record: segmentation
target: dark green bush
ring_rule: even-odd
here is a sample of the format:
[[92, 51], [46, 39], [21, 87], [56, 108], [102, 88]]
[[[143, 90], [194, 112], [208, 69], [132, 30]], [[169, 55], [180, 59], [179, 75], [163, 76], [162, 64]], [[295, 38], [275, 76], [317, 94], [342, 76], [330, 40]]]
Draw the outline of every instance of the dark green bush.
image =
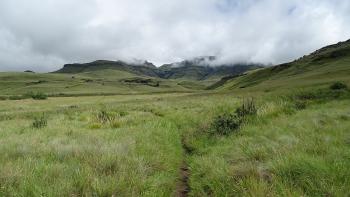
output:
[[238, 130], [241, 124], [246, 121], [248, 117], [257, 115], [257, 108], [253, 98], [249, 99], [243, 100], [243, 105], [236, 109], [237, 110], [233, 113], [225, 113], [216, 117], [213, 122], [212, 124], [213, 132], [217, 134], [223, 135], [227, 135], [232, 133]]
[[119, 114], [119, 116], [123, 117], [128, 115], [128, 112], [122, 111], [120, 111]]
[[222, 135], [227, 135], [238, 129], [242, 121], [237, 114], [233, 113], [225, 113], [227, 114], [223, 114], [216, 117], [213, 122], [212, 125], [215, 133]]
[[331, 91], [332, 90], [342, 90], [347, 89], [347, 85], [345, 83], [341, 82], [336, 82], [334, 83], [330, 86]]
[[49, 97], [45, 94], [40, 92], [33, 93], [35, 92], [31, 92], [27, 94], [27, 96], [35, 100], [44, 100], [48, 98]]
[[39, 129], [43, 128], [47, 126], [47, 120], [45, 116], [43, 115], [40, 117], [36, 117], [33, 122], [32, 125], [33, 128]]

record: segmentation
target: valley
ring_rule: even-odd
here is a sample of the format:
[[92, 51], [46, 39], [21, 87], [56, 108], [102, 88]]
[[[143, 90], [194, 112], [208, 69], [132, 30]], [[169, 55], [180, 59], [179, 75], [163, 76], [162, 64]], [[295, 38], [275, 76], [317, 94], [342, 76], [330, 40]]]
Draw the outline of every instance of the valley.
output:
[[348, 196], [350, 189], [350, 107], [350, 40], [326, 47], [293, 62], [269, 67], [258, 65], [237, 65], [213, 67], [201, 64], [201, 58], [158, 68], [148, 62], [138, 65], [130, 65], [123, 62], [99, 61], [86, 64], [70, 64], [53, 73], [0, 73], [0, 196], [61, 196]]

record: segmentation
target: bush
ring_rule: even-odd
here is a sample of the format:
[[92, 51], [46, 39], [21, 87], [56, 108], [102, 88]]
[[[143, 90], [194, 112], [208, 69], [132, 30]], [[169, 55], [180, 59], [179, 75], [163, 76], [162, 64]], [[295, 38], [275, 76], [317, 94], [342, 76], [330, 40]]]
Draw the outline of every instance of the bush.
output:
[[47, 126], [47, 120], [44, 115], [43, 116], [35, 118], [32, 124], [32, 127], [38, 129], [39, 129], [43, 128]]
[[237, 114], [233, 114], [225, 113], [227, 114], [220, 115], [215, 118], [212, 124], [215, 133], [222, 135], [227, 135], [238, 129], [242, 121], [241, 120]]
[[334, 83], [330, 86], [331, 91], [332, 90], [340, 90], [347, 89], [347, 85], [345, 83], [341, 82], [336, 82]]
[[128, 112], [122, 111], [120, 111], [119, 114], [119, 116], [123, 117], [128, 115]]
[[243, 105], [236, 109], [237, 110], [233, 113], [225, 113], [216, 117], [213, 122], [212, 125], [214, 132], [221, 135], [227, 135], [233, 132], [238, 130], [241, 124], [250, 116], [255, 116], [257, 113], [257, 108], [253, 98], [250, 99], [244, 100], [243, 101]]
[[49, 97], [45, 94], [40, 92], [35, 93], [31, 92], [31, 93], [26, 94], [29, 95], [27, 96], [35, 100], [44, 100], [48, 98]]

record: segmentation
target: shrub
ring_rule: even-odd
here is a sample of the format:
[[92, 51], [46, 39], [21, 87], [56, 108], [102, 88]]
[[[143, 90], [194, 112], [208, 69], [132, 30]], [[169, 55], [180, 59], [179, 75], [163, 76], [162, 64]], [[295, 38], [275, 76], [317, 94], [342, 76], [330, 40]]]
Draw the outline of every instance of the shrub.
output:
[[119, 114], [119, 116], [123, 117], [128, 115], [128, 112], [122, 111], [120, 111]]
[[333, 83], [330, 87], [330, 89], [335, 90], [340, 90], [347, 89], [347, 85], [345, 83], [341, 82], [337, 82]]
[[225, 113], [216, 117], [213, 122], [212, 125], [213, 128], [215, 133], [222, 135], [227, 135], [233, 132], [238, 130], [241, 124], [245, 121], [247, 117], [251, 116], [255, 116], [257, 113], [257, 108], [253, 98], [245, 100], [243, 100], [243, 105], [236, 109], [237, 110], [233, 113]]
[[28, 96], [29, 97], [35, 100], [44, 100], [48, 98], [49, 97], [45, 94], [40, 92], [35, 93], [31, 92], [27, 94]]
[[220, 115], [215, 118], [212, 124], [215, 133], [222, 135], [227, 135], [238, 129], [242, 121], [241, 120], [237, 114], [231, 113], [225, 113], [227, 114]]
[[36, 117], [33, 122], [32, 125], [33, 128], [39, 129], [43, 128], [47, 126], [47, 120], [43, 114], [41, 117]]

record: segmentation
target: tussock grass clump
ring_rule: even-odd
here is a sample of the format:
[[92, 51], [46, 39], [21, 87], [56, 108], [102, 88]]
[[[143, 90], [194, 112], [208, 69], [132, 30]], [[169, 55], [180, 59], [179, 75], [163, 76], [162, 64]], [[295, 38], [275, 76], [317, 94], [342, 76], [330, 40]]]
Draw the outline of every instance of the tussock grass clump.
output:
[[119, 128], [121, 127], [121, 123], [119, 119], [119, 117], [123, 117], [127, 115], [129, 113], [125, 112], [108, 112], [107, 110], [103, 109], [94, 114], [93, 121], [89, 126], [90, 129], [99, 129], [106, 125], [111, 127], [112, 128]]
[[331, 91], [332, 90], [341, 90], [348, 89], [347, 85], [345, 83], [341, 82], [336, 82], [334, 83], [330, 86]]
[[295, 106], [296, 110], [302, 110], [306, 109], [307, 105], [307, 102], [302, 100], [298, 100], [295, 102]]
[[104, 110], [99, 111], [96, 115], [96, 119], [99, 120], [97, 121], [103, 124], [114, 121], [115, 120], [115, 116], [111, 114]]
[[37, 117], [35, 118], [32, 124], [32, 127], [38, 129], [39, 129], [43, 128], [47, 126], [47, 117], [46, 119], [45, 115], [41, 115], [43, 116]]
[[244, 98], [242, 106], [236, 109], [236, 113], [239, 117], [243, 117], [244, 119], [244, 117], [252, 115], [256, 115], [257, 113], [257, 108], [255, 102], [253, 98], [249, 98], [251, 99], [247, 99], [245, 100]]

